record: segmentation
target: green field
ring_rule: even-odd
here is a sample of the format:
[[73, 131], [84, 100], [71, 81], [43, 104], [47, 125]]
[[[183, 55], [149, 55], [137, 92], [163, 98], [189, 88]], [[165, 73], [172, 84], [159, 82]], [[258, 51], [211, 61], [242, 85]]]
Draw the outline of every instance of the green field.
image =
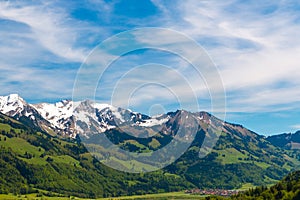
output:
[[53, 200], [62, 200], [79, 199], [77, 198], [61, 197], [47, 197], [43, 196], [41, 197], [37, 197], [37, 194], [20, 195], [16, 195], [18, 196], [11, 194], [0, 194], [0, 199], [11, 200], [48, 200], [46, 199]]
[[[218, 151], [219, 155], [217, 159], [223, 164], [230, 164], [240, 162], [244, 161], [243, 160], [243, 159], [247, 157], [247, 156], [243, 154], [239, 151], [233, 148], [226, 148], [228, 149], [220, 150]], [[242, 160], [238, 160], [240, 159], [238, 158], [242, 159]]]
[[138, 199], [142, 200], [143, 199], [158, 199], [156, 200], [165, 199], [200, 199], [204, 199], [205, 196], [203, 194], [202, 196], [198, 195], [185, 194], [184, 192], [170, 192], [170, 193], [152, 194], [141, 195], [129, 196], [113, 198], [99, 198], [102, 200], [125, 200]]
[[[10, 138], [4, 136], [0, 136], [2, 138], [0, 142], [0, 146], [3, 146], [10, 149], [15, 152], [20, 156], [19, 158], [28, 163], [32, 164], [45, 165], [47, 164], [46, 157], [44, 158], [40, 157], [45, 151], [43, 148], [34, 146], [22, 138]], [[53, 156], [49, 156], [57, 163], [71, 164], [74, 165], [79, 166], [79, 161], [75, 160], [75, 159], [68, 155], [57, 155]], [[25, 155], [26, 153], [32, 155], [32, 158], [28, 159], [29, 158], [20, 157]], [[4, 142], [4, 137], [5, 137], [5, 141]]]
[[[171, 192], [169, 193], [153, 194], [139, 195], [131, 196], [103, 198], [99, 198], [99, 200], [125, 200], [140, 199], [138, 200], [147, 199], [154, 199], [159, 200], [166, 199], [186, 199], [184, 200], [192, 199], [190, 200], [197, 199], [204, 199], [205, 196], [186, 194], [183, 192]], [[20, 195], [16, 196], [12, 194], [4, 195], [0, 194], [0, 199], [15, 200], [15, 199], [24, 200], [47, 200], [45, 199], [54, 200], [58, 199], [57, 200], [81, 199], [83, 198], [71, 197], [46, 197], [48, 196], [37, 197], [37, 194]]]
[[15, 138], [17, 137], [12, 138], [8, 138], [9, 137], [2, 136], [2, 138], [6, 138], [5, 141], [3, 139], [0, 141], [0, 145], [3, 145], [4, 147], [11, 148], [12, 150], [20, 155], [22, 155], [26, 153], [27, 152], [36, 156], [38, 156], [43, 153], [44, 153], [44, 150], [42, 148], [36, 147], [32, 145], [22, 138]]

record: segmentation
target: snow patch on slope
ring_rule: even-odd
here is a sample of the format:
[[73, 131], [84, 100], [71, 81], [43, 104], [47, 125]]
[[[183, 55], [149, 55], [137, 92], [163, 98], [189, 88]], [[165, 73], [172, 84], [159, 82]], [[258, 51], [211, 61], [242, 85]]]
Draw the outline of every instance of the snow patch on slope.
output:
[[101, 114], [101, 116], [107, 119], [111, 119], [112, 117], [109, 113], [111, 112], [114, 117], [119, 120], [120, 120], [121, 123], [125, 122], [124, 118], [122, 116], [122, 112], [124, 112], [125, 110], [122, 111], [122, 109], [114, 107], [114, 106], [107, 104], [94, 103], [93, 106], [96, 110], [97, 108]]
[[153, 118], [145, 120], [142, 122], [137, 122], [138, 125], [144, 127], [150, 127], [164, 124], [165, 123], [169, 120], [169, 117], [165, 117], [167, 118], [157, 119], [159, 118]]
[[61, 120], [66, 120], [70, 118], [73, 114], [73, 103], [72, 101], [64, 100], [63, 101], [55, 103], [55, 104], [44, 103], [32, 105], [40, 114], [43, 118], [50, 122], [50, 123], [56, 127], [61, 128], [63, 128], [63, 125], [61, 124]]

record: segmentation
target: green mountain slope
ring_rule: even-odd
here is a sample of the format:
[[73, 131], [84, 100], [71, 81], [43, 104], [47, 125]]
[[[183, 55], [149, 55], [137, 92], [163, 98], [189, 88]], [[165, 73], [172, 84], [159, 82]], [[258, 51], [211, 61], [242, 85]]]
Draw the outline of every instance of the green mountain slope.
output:
[[226, 123], [224, 126], [221, 137], [214, 148], [213, 152], [203, 159], [197, 159], [199, 147], [196, 141], [186, 154], [183, 155], [175, 164], [168, 167], [166, 169], [173, 173], [176, 171], [186, 177], [186, 179], [200, 188], [224, 188], [229, 189], [238, 188], [247, 183], [258, 185], [270, 184], [274, 183], [299, 165], [299, 161], [296, 159], [288, 156], [287, 152], [272, 145], [262, 137], [250, 131], [239, 125], [237, 125]]
[[21, 194], [35, 192], [42, 190], [68, 195], [73, 195], [81, 197], [101, 197], [127, 195], [149, 193], [160, 191], [166, 191], [181, 190], [185, 188], [192, 187], [192, 184], [182, 178], [168, 175], [161, 171], [149, 174], [128, 174], [119, 172], [106, 167], [93, 158], [85, 149], [82, 145], [75, 143], [75, 141], [68, 141], [53, 137], [44, 133], [34, 132], [33, 130], [21, 123], [4, 115], [0, 114], [0, 170], [1, 174], [0, 181], [0, 193], [12, 193]]
[[[200, 127], [195, 139], [188, 151], [174, 163], [164, 169], [166, 172], [179, 175], [190, 182], [198, 188], [221, 188], [230, 189], [239, 188], [246, 184], [250, 183], [256, 185], [273, 184], [291, 171], [297, 169], [300, 163], [298, 159], [290, 152], [274, 146], [263, 137], [239, 125], [224, 123], [219, 140], [211, 153], [200, 160], [199, 153], [204, 137], [218, 130], [213, 130], [213, 126], [208, 126], [203, 122]], [[150, 138], [142, 139], [136, 139], [117, 129], [107, 131], [106, 135], [109, 139], [123, 148], [130, 151], [145, 152], [157, 149], [167, 144], [171, 140], [170, 135], [162, 136], [164, 134], [158, 134]], [[154, 140], [157, 147], [152, 146]], [[123, 164], [122, 159], [118, 164]]]

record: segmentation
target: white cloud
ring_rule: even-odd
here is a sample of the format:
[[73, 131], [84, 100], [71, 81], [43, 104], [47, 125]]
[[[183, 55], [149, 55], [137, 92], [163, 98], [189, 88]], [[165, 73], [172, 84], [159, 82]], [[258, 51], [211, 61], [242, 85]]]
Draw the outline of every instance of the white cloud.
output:
[[[70, 98], [72, 93], [72, 89], [76, 72], [76, 66], [80, 67], [80, 63], [88, 53], [89, 45], [94, 43], [101, 28], [92, 25], [87, 22], [74, 19], [70, 15], [71, 7], [63, 7], [64, 2], [52, 2], [4, 1], [0, 3], [0, 21], [1, 25], [0, 34], [0, 76], [1, 80], [0, 85], [2, 94], [8, 94], [13, 92], [18, 93], [25, 98], [33, 100], [38, 99], [53, 99]], [[72, 6], [69, 1], [68, 6]]]
[[63, 58], [73, 61], [82, 61], [86, 54], [85, 50], [82, 48], [74, 48], [77, 38], [77, 34], [78, 30], [74, 27], [72, 27], [72, 22], [68, 15], [61, 9], [57, 8], [50, 8], [47, 4], [37, 5], [17, 5], [17, 7], [14, 3], [6, 2], [2, 2], [0, 5], [0, 18], [9, 20], [24, 24], [28, 26], [31, 30], [32, 34], [32, 38], [36, 39], [44, 48], [56, 55]]
[[[219, 68], [227, 92], [230, 97], [228, 102], [229, 110], [262, 111], [267, 111], [281, 106], [290, 102], [291, 108], [300, 108], [295, 102], [300, 102], [299, 96], [300, 86], [299, 78], [300, 72], [300, 59], [297, 58], [300, 53], [300, 41], [299, 34], [300, 30], [299, 17], [299, 12], [294, 12], [288, 8], [290, 1], [267, 1], [260, 3], [246, 3], [233, 0], [229, 1], [205, 1], [189, 0], [184, 3], [178, 3], [177, 8], [186, 23], [180, 23], [173, 21], [170, 26], [191, 36], [204, 45], [212, 58]], [[280, 86], [281, 82], [285, 82], [288, 88], [282, 89], [275, 89]], [[244, 95], [243, 97], [247, 102], [239, 97], [240, 93]], [[272, 7], [273, 11], [269, 12]]]
[[71, 90], [73, 83], [74, 74], [74, 70], [70, 69], [69, 70], [49, 69], [38, 69], [26, 66], [11, 67], [10, 65], [0, 64], [0, 72], [1, 70], [0, 79], [1, 79], [0, 86], [2, 95], [13, 93], [19, 93], [23, 98], [28, 99], [42, 99], [46, 98], [53, 99], [70, 98]]
[[290, 126], [290, 128], [295, 129], [300, 129], [300, 124], [297, 124]]

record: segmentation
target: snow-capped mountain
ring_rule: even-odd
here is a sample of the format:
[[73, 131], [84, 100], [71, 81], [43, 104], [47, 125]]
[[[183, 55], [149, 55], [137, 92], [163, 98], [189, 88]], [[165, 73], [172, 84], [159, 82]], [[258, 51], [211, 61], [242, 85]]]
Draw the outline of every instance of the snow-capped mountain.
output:
[[48, 120], [50, 123], [56, 127], [61, 128], [65, 128], [61, 125], [63, 125], [62, 121], [65, 119], [69, 119], [73, 114], [73, 103], [72, 101], [64, 100], [63, 101], [52, 104], [46, 103], [44, 103], [32, 105], [41, 115], [44, 119]]
[[64, 100], [53, 104], [49, 103], [31, 104], [27, 103], [23, 98], [16, 94], [12, 94], [7, 96], [0, 96], [0, 112], [7, 115], [22, 121], [26, 121], [26, 123], [30, 123], [51, 134], [58, 134], [73, 137], [75, 137], [77, 133], [87, 135], [89, 130], [97, 130], [97, 132], [104, 132], [110, 129], [122, 126], [153, 127], [162, 125], [168, 121], [171, 115], [164, 115], [152, 117], [121, 108], [117, 108], [111, 105], [92, 102], [88, 100], [80, 102], [75, 102], [68, 100]]
[[10, 94], [12, 95], [4, 96], [0, 96], [0, 110], [1, 112], [11, 116], [14, 116], [22, 112], [23, 111], [25, 106], [26, 106], [26, 102], [17, 94]]
[[133, 112], [130, 110], [121, 108], [117, 108], [113, 106], [106, 104], [101, 104], [92, 102], [88, 100], [81, 102], [75, 102], [74, 107], [73, 116], [76, 122], [76, 129], [79, 133], [84, 135], [88, 135], [90, 131], [98, 133], [99, 132], [104, 132], [111, 129], [118, 128], [123, 127], [121, 128], [128, 127], [155, 127], [163, 125], [170, 117], [166, 115], [162, 116], [149, 117], [140, 113]]
[[35, 128], [36, 129], [40, 129], [49, 132], [53, 132], [54, 131], [52, 126], [50, 122], [42, 117], [40, 113], [30, 104], [29, 104], [22, 98], [17, 94], [11, 94], [7, 96], [0, 96], [0, 112], [23, 122], [30, 126]]

